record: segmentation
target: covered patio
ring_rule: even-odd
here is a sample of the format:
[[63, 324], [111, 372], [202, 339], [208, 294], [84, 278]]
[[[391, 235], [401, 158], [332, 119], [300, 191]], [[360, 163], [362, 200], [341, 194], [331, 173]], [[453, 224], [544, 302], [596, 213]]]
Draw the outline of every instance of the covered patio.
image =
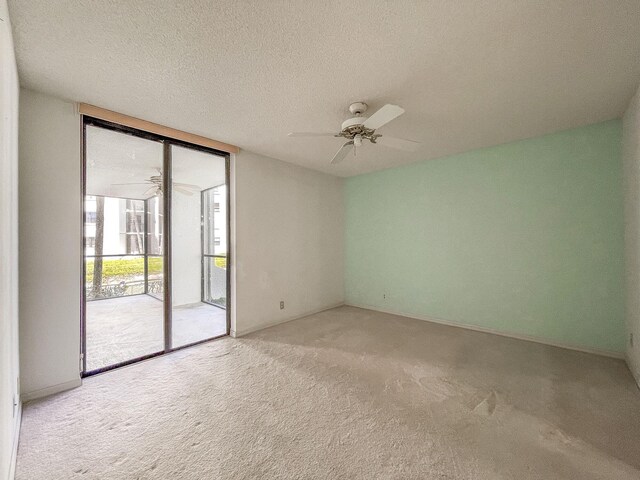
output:
[[[163, 302], [149, 295], [142, 294], [123, 297], [104, 299], [87, 302], [86, 337], [87, 371], [92, 371], [132, 359], [159, 352], [164, 351], [163, 328]], [[203, 302], [172, 308], [172, 349], [205, 339], [227, 334], [226, 316], [226, 310]]]

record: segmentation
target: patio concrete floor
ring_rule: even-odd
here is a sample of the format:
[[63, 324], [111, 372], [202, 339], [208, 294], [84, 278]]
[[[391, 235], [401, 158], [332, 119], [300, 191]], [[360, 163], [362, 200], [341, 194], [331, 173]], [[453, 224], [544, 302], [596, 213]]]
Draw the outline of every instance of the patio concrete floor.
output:
[[[127, 297], [99, 300], [87, 302], [86, 313], [86, 341], [87, 371], [90, 371], [164, 350], [163, 331], [163, 302], [148, 295], [136, 295]], [[204, 303], [197, 303], [189, 305], [174, 307], [173, 312], [172, 344], [174, 348], [224, 334], [226, 333], [226, 310]]]

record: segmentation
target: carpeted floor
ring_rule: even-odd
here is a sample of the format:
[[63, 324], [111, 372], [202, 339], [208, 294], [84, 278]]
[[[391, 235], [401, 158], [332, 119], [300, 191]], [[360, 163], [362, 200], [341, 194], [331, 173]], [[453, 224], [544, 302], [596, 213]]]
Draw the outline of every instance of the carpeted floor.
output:
[[236, 339], [226, 338], [87, 379], [81, 388], [25, 405], [18, 456], [17, 479], [472, 479], [596, 479], [640, 479], [640, 392], [622, 361], [348, 307], [341, 307]]

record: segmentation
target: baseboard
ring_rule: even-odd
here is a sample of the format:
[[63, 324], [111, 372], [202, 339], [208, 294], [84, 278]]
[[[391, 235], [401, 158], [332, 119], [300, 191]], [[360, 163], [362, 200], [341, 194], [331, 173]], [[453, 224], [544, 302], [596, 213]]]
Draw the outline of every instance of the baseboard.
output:
[[24, 393], [21, 396], [23, 401], [25, 402], [33, 400], [68, 390], [81, 386], [82, 382], [80, 378], [48, 387], [30, 392]]
[[22, 416], [22, 402], [18, 402], [17, 410], [17, 414], [15, 419], [14, 434], [11, 457], [10, 459], [8, 480], [14, 480], [15, 478], [18, 446], [19, 442], [20, 432]]
[[453, 322], [435, 317], [418, 315], [411, 314], [411, 315], [396, 311], [384, 309], [372, 306], [346, 303], [345, 305], [409, 318], [425, 321], [438, 324], [480, 332], [521, 340], [542, 344], [555, 347], [619, 359], [625, 359], [624, 353], [587, 347], [578, 346], [554, 341], [540, 337], [528, 335], [512, 333], [472, 325]]
[[640, 374], [631, 370], [632, 375], [635, 380], [638, 387], [640, 390]]
[[231, 336], [236, 338], [258, 331], [278, 325], [303, 318], [335, 308], [345, 305], [341, 302], [336, 304], [311, 311], [305, 313], [291, 318], [279, 319], [272, 321], [266, 323], [261, 325], [238, 331], [236, 330], [231, 330]]
[[640, 371], [636, 370], [636, 366], [634, 363], [628, 355], [625, 355], [625, 359], [628, 367], [639, 389], [640, 389]]

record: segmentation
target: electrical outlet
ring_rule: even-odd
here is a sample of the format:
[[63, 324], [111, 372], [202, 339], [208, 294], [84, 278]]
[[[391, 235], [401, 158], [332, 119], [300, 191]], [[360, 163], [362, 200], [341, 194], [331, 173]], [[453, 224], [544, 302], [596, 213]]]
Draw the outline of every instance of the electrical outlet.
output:
[[285, 308], [284, 301], [280, 301], [280, 309], [283, 310]]
[[386, 294], [383, 294], [383, 299], [386, 299]]

